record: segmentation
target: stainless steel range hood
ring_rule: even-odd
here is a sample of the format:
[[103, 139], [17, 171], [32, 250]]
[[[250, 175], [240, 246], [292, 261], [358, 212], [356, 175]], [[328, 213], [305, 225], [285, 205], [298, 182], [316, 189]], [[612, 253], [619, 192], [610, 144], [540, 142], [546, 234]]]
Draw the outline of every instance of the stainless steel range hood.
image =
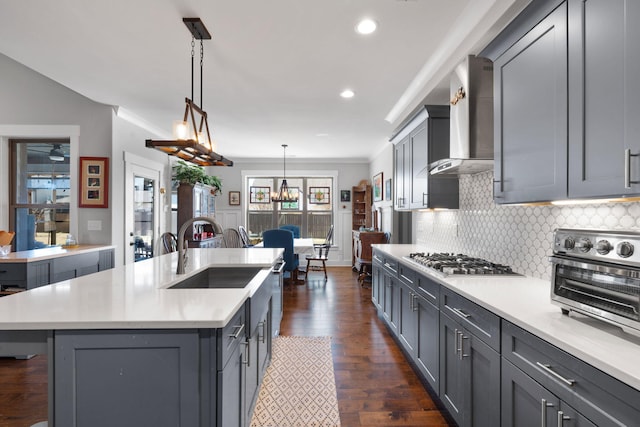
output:
[[429, 165], [429, 173], [433, 175], [438, 174], [471, 174], [493, 169], [493, 63], [487, 59], [468, 55], [453, 71], [450, 82], [451, 101], [450, 118], [450, 158], [440, 160]]

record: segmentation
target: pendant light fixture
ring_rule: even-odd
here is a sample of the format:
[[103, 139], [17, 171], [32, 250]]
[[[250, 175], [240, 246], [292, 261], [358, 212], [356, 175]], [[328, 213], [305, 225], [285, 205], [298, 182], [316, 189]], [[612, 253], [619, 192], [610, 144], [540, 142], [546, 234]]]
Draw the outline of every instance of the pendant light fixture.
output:
[[[185, 107], [183, 119], [174, 123], [173, 130], [174, 140], [146, 140], [146, 147], [154, 148], [170, 155], [178, 157], [182, 160], [202, 166], [233, 166], [233, 162], [214, 152], [207, 119], [207, 114], [203, 109], [202, 93], [203, 89], [203, 40], [212, 38], [200, 18], [182, 18], [192, 35], [191, 48], [191, 98], [185, 98]], [[200, 106], [194, 103], [194, 69], [195, 43], [196, 39], [200, 40]], [[199, 117], [199, 123], [196, 123], [196, 113]]]
[[273, 202], [285, 202], [294, 203], [298, 201], [298, 197], [290, 192], [287, 182], [286, 175], [286, 148], [289, 146], [286, 144], [282, 144], [283, 150], [283, 179], [278, 193], [273, 193], [271, 198]]

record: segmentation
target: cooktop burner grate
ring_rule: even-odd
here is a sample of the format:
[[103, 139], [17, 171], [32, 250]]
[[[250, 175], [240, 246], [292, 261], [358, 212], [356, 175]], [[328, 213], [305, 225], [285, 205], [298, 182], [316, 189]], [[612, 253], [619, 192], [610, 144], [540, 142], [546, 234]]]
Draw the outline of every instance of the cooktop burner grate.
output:
[[442, 253], [432, 253], [416, 252], [410, 254], [406, 258], [420, 265], [430, 268], [446, 275], [454, 274], [479, 275], [517, 275], [510, 266], [490, 262], [481, 258], [472, 257], [464, 254]]

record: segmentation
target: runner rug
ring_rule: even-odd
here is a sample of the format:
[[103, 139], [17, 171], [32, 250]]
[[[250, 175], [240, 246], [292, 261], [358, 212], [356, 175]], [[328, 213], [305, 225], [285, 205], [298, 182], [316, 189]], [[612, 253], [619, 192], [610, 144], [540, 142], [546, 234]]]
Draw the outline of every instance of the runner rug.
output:
[[250, 427], [335, 427], [340, 426], [339, 414], [331, 349], [331, 337], [309, 337], [277, 336], [273, 342], [272, 361], [266, 372], [259, 394]]

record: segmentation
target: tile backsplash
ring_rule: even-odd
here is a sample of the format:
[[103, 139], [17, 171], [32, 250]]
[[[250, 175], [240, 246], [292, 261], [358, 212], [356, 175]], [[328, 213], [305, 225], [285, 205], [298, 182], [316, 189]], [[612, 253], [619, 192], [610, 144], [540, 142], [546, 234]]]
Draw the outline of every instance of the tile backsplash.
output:
[[528, 206], [496, 205], [493, 200], [492, 191], [493, 172], [489, 171], [480, 174], [460, 176], [460, 210], [418, 212], [414, 218], [416, 230], [416, 243], [425, 245], [435, 251], [463, 253], [484, 258], [493, 262], [507, 264], [519, 273], [544, 279], [550, 279], [551, 267], [548, 258], [551, 253], [553, 230], [560, 227], [571, 228], [640, 229], [640, 202], [631, 202], [561, 206]]

